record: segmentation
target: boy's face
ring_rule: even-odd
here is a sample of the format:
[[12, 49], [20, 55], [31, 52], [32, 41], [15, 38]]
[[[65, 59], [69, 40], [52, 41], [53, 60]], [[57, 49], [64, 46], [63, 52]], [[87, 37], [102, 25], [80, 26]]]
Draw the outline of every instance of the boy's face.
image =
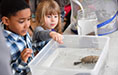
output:
[[45, 27], [48, 29], [53, 29], [57, 26], [58, 22], [58, 15], [47, 15], [44, 17], [45, 21]]
[[6, 25], [7, 25], [7, 28], [8, 30], [18, 34], [22, 36], [25, 36], [27, 32], [30, 25], [31, 13], [30, 8], [28, 8], [17, 12], [15, 16], [10, 16], [12, 17], [8, 18], [8, 21]]

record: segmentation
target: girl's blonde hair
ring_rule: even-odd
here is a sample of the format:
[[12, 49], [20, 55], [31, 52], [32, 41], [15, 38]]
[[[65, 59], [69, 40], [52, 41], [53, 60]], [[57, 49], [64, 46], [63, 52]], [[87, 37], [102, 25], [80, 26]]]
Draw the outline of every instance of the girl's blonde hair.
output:
[[46, 29], [44, 25], [45, 23], [45, 21], [44, 16], [49, 15], [53, 15], [58, 14], [58, 23], [56, 27], [55, 26], [55, 31], [59, 33], [62, 33], [61, 24], [61, 17], [60, 12], [61, 14], [60, 8], [57, 2], [53, 0], [45, 0], [41, 2], [40, 2], [37, 7], [36, 14], [36, 25], [40, 25], [41, 26], [45, 29]]

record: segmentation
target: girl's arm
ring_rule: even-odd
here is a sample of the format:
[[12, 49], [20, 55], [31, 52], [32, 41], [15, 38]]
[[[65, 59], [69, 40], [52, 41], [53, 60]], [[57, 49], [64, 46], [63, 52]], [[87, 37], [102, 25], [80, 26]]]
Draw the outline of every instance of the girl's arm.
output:
[[45, 30], [41, 27], [40, 26], [38, 27], [34, 30], [32, 40], [35, 41], [43, 41], [51, 39], [50, 35], [48, 34], [52, 31], [46, 30]]
[[48, 40], [52, 38], [53, 39], [59, 43], [60, 43], [60, 44], [64, 42], [62, 42], [63, 36], [62, 35], [56, 32], [48, 30], [45, 30], [41, 27], [37, 27], [34, 32], [33, 37], [33, 41], [40, 41], [38, 42], [43, 41], [44, 41]]

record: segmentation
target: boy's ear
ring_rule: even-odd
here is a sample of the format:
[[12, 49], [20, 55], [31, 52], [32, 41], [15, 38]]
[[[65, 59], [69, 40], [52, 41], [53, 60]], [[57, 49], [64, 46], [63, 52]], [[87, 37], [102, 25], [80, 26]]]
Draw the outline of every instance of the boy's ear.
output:
[[9, 18], [4, 16], [3, 18], [2, 16], [2, 20], [3, 24], [7, 25], [8, 27], [9, 23]]

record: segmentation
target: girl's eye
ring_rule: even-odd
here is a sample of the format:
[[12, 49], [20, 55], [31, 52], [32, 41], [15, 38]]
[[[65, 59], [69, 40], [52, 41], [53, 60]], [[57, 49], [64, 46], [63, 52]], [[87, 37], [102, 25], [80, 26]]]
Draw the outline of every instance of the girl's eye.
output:
[[51, 16], [46, 16], [49, 18], [51, 18]]
[[56, 16], [53, 17], [58, 18], [57, 14]]

